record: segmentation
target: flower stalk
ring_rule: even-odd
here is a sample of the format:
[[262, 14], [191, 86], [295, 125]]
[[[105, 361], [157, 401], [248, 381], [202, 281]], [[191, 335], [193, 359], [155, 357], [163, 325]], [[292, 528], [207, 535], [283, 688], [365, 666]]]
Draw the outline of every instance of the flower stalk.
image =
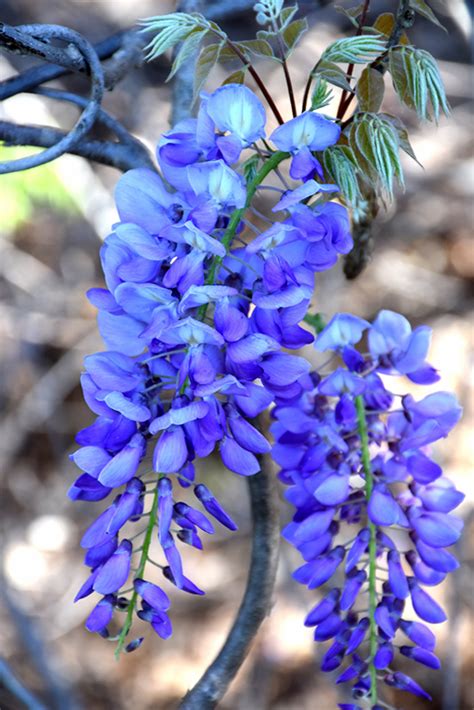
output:
[[[368, 578], [369, 608], [368, 612], [369, 620], [369, 668], [371, 684], [369, 690], [372, 704], [377, 704], [377, 671], [373, 662], [377, 649], [377, 624], [375, 618], [375, 611], [377, 604], [377, 581], [376, 577], [377, 571], [377, 544], [376, 540], [377, 528], [369, 518], [368, 525], [370, 533], [368, 551], [369, 561]], [[355, 399], [357, 414], [357, 424], [361, 447], [361, 456], [365, 479], [365, 495], [367, 504], [371, 498], [373, 487], [373, 476], [370, 457], [368, 430], [363, 396], [359, 395]]]

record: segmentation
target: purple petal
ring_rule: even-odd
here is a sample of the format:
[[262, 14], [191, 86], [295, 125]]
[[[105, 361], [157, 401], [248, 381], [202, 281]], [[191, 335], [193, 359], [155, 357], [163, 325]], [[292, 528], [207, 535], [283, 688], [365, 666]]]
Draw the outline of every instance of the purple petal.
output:
[[120, 544], [116, 551], [103, 566], [100, 570], [94, 582], [94, 590], [102, 594], [111, 594], [117, 592], [123, 585], [126, 581], [129, 575], [131, 561], [132, 545], [129, 540], [123, 540]]
[[188, 459], [188, 451], [184, 433], [182, 427], [172, 427], [162, 433], [154, 451], [153, 460], [154, 470], [160, 473], [176, 473], [182, 468]]
[[256, 457], [251, 453], [242, 447], [233, 439], [229, 437], [225, 437], [221, 444], [220, 451], [222, 460], [225, 466], [236, 473], [247, 476], [260, 472], [260, 465]]

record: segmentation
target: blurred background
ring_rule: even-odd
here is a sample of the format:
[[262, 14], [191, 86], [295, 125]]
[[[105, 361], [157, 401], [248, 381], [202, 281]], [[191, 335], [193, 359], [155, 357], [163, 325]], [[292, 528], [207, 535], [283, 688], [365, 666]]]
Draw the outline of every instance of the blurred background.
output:
[[[0, 655], [51, 710], [170, 709], [200, 675], [219, 648], [237, 608], [245, 582], [250, 527], [246, 486], [240, 478], [207, 466], [205, 475], [233, 517], [241, 521], [238, 534], [219, 534], [207, 541], [205, 553], [187, 552], [189, 576], [208, 591], [204, 598], [173, 594], [174, 636], [165, 642], [150, 633], [141, 649], [115, 663], [112, 645], [84, 630], [83, 622], [94, 602], [87, 599], [75, 605], [71, 601], [86, 575], [78, 540], [102, 504], [71, 503], [65, 495], [77, 472], [67, 456], [75, 449], [74, 433], [92, 421], [77, 385], [84, 355], [101, 349], [93, 310], [83, 294], [90, 287], [103, 285], [97, 251], [114, 220], [113, 190], [119, 172], [66, 155], [54, 163], [28, 172], [0, 177], [0, 533], [2, 556], [0, 571]], [[402, 311], [414, 324], [427, 323], [435, 329], [430, 361], [442, 372], [442, 388], [455, 390], [465, 410], [464, 418], [436, 455], [448, 474], [467, 495], [461, 509], [467, 529], [457, 551], [463, 566], [434, 593], [447, 608], [449, 621], [436, 629], [444, 672], [405, 667], [433, 696], [432, 710], [467, 710], [474, 707], [473, 644], [474, 487], [471, 482], [473, 414], [472, 335], [474, 252], [472, 240], [474, 175], [472, 140], [471, 5], [453, 0], [431, 3], [448, 29], [448, 34], [418, 16], [409, 38], [437, 58], [453, 111], [449, 120], [420, 126], [398, 103], [387, 78], [386, 111], [401, 116], [409, 127], [414, 150], [423, 168], [405, 157], [406, 190], [374, 225], [375, 251], [371, 263], [358, 279], [347, 283], [339, 267], [320, 277], [315, 307], [329, 317], [337, 310], [348, 310], [370, 319], [381, 307]], [[324, 649], [316, 647], [301, 621], [318, 593], [308, 593], [290, 580], [290, 572], [298, 563], [292, 550], [283, 542], [274, 609], [222, 706], [223, 710], [331, 710], [348, 696], [317, 668]], [[161, 0], [0, 0], [0, 20], [12, 24], [36, 22], [65, 24], [96, 42], [146, 16], [174, 10], [174, 3]], [[171, 87], [164, 82], [169, 66], [164, 58], [133, 72], [104, 98], [104, 107], [151, 147], [169, 124]], [[311, 27], [291, 61], [290, 70], [300, 93], [314, 60], [331, 40], [351, 32], [351, 25], [331, 2], [303, 2], [299, 13], [307, 15]], [[76, 116], [75, 110], [39, 97], [20, 95], [0, 105], [0, 118], [69, 127]], [[248, 2], [221, 3], [226, 31], [234, 38], [251, 38], [256, 29]], [[285, 116], [290, 116], [279, 68], [267, 63], [258, 67]], [[0, 81], [34, 63], [29, 59], [4, 54], [0, 55]], [[413, 697], [391, 696], [393, 704], [416, 710], [429, 707]], [[55, 85], [86, 93], [86, 79], [70, 76]], [[24, 707], [0, 686], [0, 709], [11, 710]], [[371, 16], [394, 9], [396, 3], [373, 0]], [[0, 160], [29, 152], [0, 146]], [[208, 85], [216, 87], [226, 74], [219, 66]], [[290, 513], [282, 501], [282, 522]]]

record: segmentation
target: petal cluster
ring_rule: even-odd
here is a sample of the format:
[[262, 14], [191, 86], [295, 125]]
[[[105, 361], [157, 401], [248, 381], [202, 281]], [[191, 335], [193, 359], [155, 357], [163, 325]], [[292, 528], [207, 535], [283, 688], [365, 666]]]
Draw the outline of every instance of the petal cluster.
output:
[[[311, 368], [306, 360], [288, 352], [311, 342], [314, 337], [299, 325], [307, 311], [314, 288], [315, 273], [333, 265], [352, 245], [345, 208], [317, 197], [335, 186], [320, 185], [313, 178], [314, 171], [291, 170], [293, 177], [304, 180], [309, 193], [301, 197], [297, 189], [285, 193], [275, 208], [287, 211], [282, 222], [275, 223], [249, 243], [245, 240], [247, 186], [243, 171], [237, 165], [241, 152], [265, 136], [265, 111], [259, 99], [245, 86], [229, 84], [202, 98], [198, 116], [178, 124], [161, 138], [156, 154], [163, 177], [148, 169], [131, 170], [120, 179], [115, 194], [119, 219], [100, 251], [106, 287], [90, 289], [89, 300], [98, 310], [98, 324], [106, 350], [86, 357], [82, 384], [85, 398], [97, 420], [76, 436], [81, 448], [71, 456], [82, 472], [68, 492], [73, 500], [98, 501], [111, 497], [106, 508], [86, 532], [82, 541], [90, 574], [76, 598], [96, 592], [102, 596], [85, 625], [90, 630], [106, 635], [118, 608], [127, 615], [118, 636], [121, 649], [135, 616], [149, 623], [162, 639], [171, 635], [168, 597], [160, 585], [169, 583], [186, 592], [201, 595], [203, 591], [185, 576], [182, 554], [183, 544], [202, 549], [202, 536], [215, 533], [212, 518], [233, 531], [237, 526], [208, 488], [196, 479], [195, 463], [217, 451], [225, 468], [241, 476], [251, 476], [260, 470], [259, 458], [272, 447], [252, 421], [274, 401], [292, 400], [305, 392], [301, 383]], [[296, 143], [306, 150], [321, 150], [338, 139], [337, 125], [312, 113], [303, 117], [313, 133], [307, 139], [307, 129], [287, 124], [294, 141], [283, 156], [297, 160]], [[144, 577], [150, 556], [158, 551], [164, 580], [158, 585]], [[270, 136], [277, 148], [285, 142], [279, 131]], [[300, 202], [310, 194], [317, 196], [312, 207]], [[141, 644], [136, 640], [129, 643], [130, 651]]]
[[[440, 391], [416, 401], [411, 395], [399, 398], [388, 389], [386, 375], [407, 376], [416, 381], [433, 381], [436, 372], [425, 361], [430, 335], [429, 327], [413, 329], [401, 315], [383, 310], [372, 324], [348, 314], [337, 314], [316, 338], [316, 349], [337, 353], [345, 364], [322, 378], [315, 372], [299, 381], [306, 391], [292, 400], [279, 401], [273, 411], [274, 459], [281, 468], [279, 478], [287, 487], [285, 497], [296, 509], [292, 520], [283, 531], [283, 537], [299, 550], [304, 562], [292, 576], [311, 590], [328, 583], [330, 589], [309, 613], [304, 624], [315, 628], [313, 637], [318, 641], [332, 641], [322, 660], [323, 671], [339, 670], [337, 682], [351, 681], [354, 699], [371, 697], [371, 667], [384, 677], [385, 684], [428, 698], [428, 694], [411, 678], [390, 668], [396, 653], [435, 669], [441, 664], [434, 654], [434, 636], [426, 625], [444, 622], [447, 616], [428, 590], [442, 581], [458, 564], [449, 549], [461, 535], [462, 521], [452, 512], [465, 498], [443, 474], [439, 465], [430, 457], [428, 446], [448, 434], [462, 413], [453, 395]], [[363, 357], [354, 346], [366, 335], [369, 352]], [[411, 620], [409, 601], [419, 621]]]

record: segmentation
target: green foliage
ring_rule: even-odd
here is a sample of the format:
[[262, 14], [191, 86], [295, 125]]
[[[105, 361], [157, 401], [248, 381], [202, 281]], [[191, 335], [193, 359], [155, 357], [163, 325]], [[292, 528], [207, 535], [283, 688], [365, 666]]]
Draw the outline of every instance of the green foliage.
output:
[[311, 102], [311, 109], [314, 110], [322, 108], [326, 106], [330, 103], [332, 99], [333, 93], [332, 89], [328, 86], [328, 82], [321, 76], [318, 76], [316, 80], [312, 95]]
[[326, 323], [321, 313], [317, 313], [315, 314], [307, 313], [303, 320], [314, 329], [315, 333], [318, 334], [326, 327]]
[[392, 77], [394, 87], [401, 101], [410, 108], [416, 111], [419, 117], [426, 120], [439, 120], [440, 110], [449, 115], [449, 108], [442, 80], [435, 60], [427, 51], [418, 49], [408, 46], [391, 48], [389, 55], [389, 70]]
[[364, 36], [359, 36], [339, 39], [332, 43], [323, 53], [321, 59], [326, 62], [363, 64], [374, 61], [385, 51], [385, 39], [378, 35]]
[[260, 160], [260, 156], [258, 154], [254, 154], [243, 163], [243, 171], [246, 183], [250, 182], [254, 179], [258, 172], [258, 168]]
[[206, 34], [212, 29], [218, 27], [214, 24], [206, 20], [203, 15], [196, 13], [189, 14], [179, 12], [147, 18], [138, 23], [143, 27], [143, 32], [154, 32], [155, 36], [145, 48], [147, 60], [150, 61], [158, 57], [168, 50], [172, 48], [180, 42], [184, 43], [191, 35], [197, 32], [202, 32]]
[[422, 0], [410, 0], [410, 4], [411, 8], [424, 17], [442, 29], [446, 31], [445, 27], [440, 23], [436, 16], [427, 3]]
[[393, 126], [397, 132], [399, 141], [400, 148], [416, 162], [422, 167], [418, 160], [410, 143], [408, 136], [408, 132], [404, 124], [401, 119], [397, 117], [390, 114], [385, 113], [381, 113], [380, 116], [389, 121]]
[[[251, 40], [246, 40], [235, 44], [244, 54], [248, 51], [258, 57], [269, 58], [274, 58], [274, 53], [272, 47], [269, 42], [263, 39], [255, 39]], [[235, 59], [235, 53], [234, 56]]]
[[[11, 231], [32, 218], [35, 209], [39, 205], [47, 205], [56, 211], [68, 214], [77, 214], [77, 208], [73, 198], [58, 174], [55, 163], [48, 163], [33, 170], [2, 175], [0, 195], [0, 212], [2, 216], [2, 230]], [[20, 158], [37, 151], [33, 149], [7, 147], [0, 144], [0, 160], [5, 161]]]
[[360, 110], [367, 112], [378, 112], [382, 104], [384, 96], [385, 86], [383, 75], [380, 71], [367, 65], [363, 70], [356, 87], [356, 92]]
[[399, 184], [403, 187], [403, 174], [399, 154], [400, 145], [397, 131], [391, 122], [382, 115], [368, 112], [369, 113], [357, 113], [351, 125], [349, 136], [350, 145], [356, 154], [357, 160], [366, 178], [370, 184], [384, 193], [389, 199], [393, 199], [393, 186], [394, 178], [398, 179]]
[[350, 207], [354, 207], [359, 201], [361, 197], [359, 182], [359, 178], [361, 174], [358, 162], [351, 147], [344, 145], [336, 145], [326, 149], [323, 154], [323, 164], [327, 173], [340, 190], [341, 194], [346, 202]]
[[284, 42], [290, 53], [299, 41], [302, 35], [306, 32], [308, 28], [308, 24], [306, 18], [301, 18], [303, 19], [298, 19], [286, 25], [281, 34]]
[[196, 63], [194, 81], [194, 92], [193, 101], [195, 101], [201, 90], [209, 74], [218, 61], [222, 50], [225, 45], [225, 39], [220, 42], [208, 45], [202, 48]]
[[329, 83], [343, 90], [353, 93], [352, 88], [348, 80], [346, 72], [341, 69], [338, 65], [332, 62], [328, 62], [323, 60], [320, 60], [312, 72], [312, 77], [317, 79], [320, 77]]
[[336, 11], [346, 16], [356, 28], [359, 28], [359, 24], [358, 19], [362, 14], [366, 2], [362, 2], [358, 5], [351, 8], [346, 8], [342, 6], [338, 5], [335, 6]]
[[236, 71], [227, 76], [226, 79], [222, 83], [222, 85], [233, 83], [242, 84], [245, 82], [246, 72], [246, 68]]

